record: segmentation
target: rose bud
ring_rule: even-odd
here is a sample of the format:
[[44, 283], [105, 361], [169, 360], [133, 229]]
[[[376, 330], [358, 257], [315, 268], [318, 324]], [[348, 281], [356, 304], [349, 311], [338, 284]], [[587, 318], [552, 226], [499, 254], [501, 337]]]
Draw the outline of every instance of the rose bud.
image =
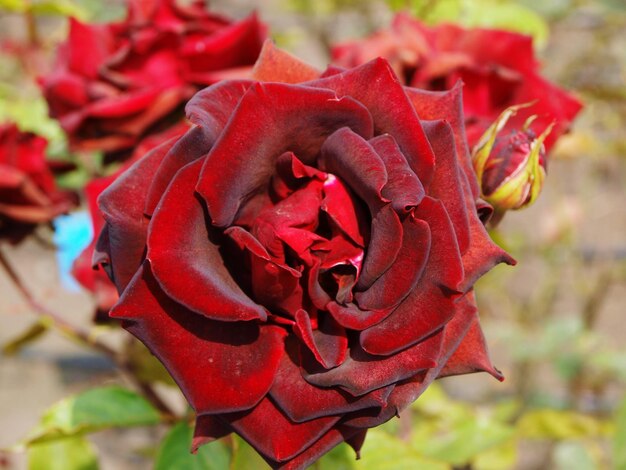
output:
[[520, 130], [501, 131], [506, 127], [507, 121], [519, 111], [532, 106], [534, 104], [524, 104], [508, 108], [486, 132], [473, 150], [473, 163], [481, 189], [482, 197], [494, 208], [495, 216], [492, 222], [496, 225], [506, 211], [521, 209], [534, 203], [542, 188], [546, 173], [546, 159], [544, 142], [554, 126], [549, 126], [537, 137], [529, 124], [536, 118], [532, 116]]
[[[492, 122], [507, 108], [515, 104], [536, 101], [536, 105], [532, 110], [538, 117], [532, 124], [532, 130], [538, 135], [554, 121], [554, 127], [544, 144], [548, 153], [560, 136], [569, 129], [570, 124], [582, 107], [578, 100], [540, 75], [539, 64], [534, 55], [531, 37], [510, 31], [477, 28], [467, 29], [451, 24], [446, 24], [430, 27], [405, 14], [397, 14], [390, 28], [379, 32], [364, 40], [358, 40], [335, 46], [332, 52], [334, 63], [339, 66], [352, 67], [379, 56], [387, 58], [400, 78], [408, 85], [433, 90], [444, 90], [452, 88], [460, 79], [464, 83], [463, 98], [467, 137], [471, 147], [475, 146]], [[531, 114], [531, 110], [523, 109], [509, 123], [509, 129], [520, 129]]]
[[476, 212], [477, 197], [467, 176], [474, 177], [463, 129], [461, 87], [439, 94], [403, 87], [384, 58], [347, 70], [328, 69], [324, 74], [268, 44], [256, 65], [253, 80], [227, 80], [202, 90], [187, 104], [187, 117], [194, 125], [183, 137], [160, 145], [138, 161], [100, 195], [99, 205], [106, 222], [97, 243], [95, 259], [108, 273], [122, 296], [110, 312], [160, 359], [184, 393], [197, 415], [193, 448], [233, 432], [243, 436], [273, 468], [305, 468], [343, 440], [359, 451], [368, 429], [388, 421], [415, 400], [437, 377], [483, 371], [502, 377], [489, 361], [473, 294], [474, 281], [498, 263], [514, 261], [490, 239]]
[[161, 130], [183, 118], [182, 105], [198, 90], [227, 76], [245, 76], [256, 59], [266, 34], [266, 27], [253, 15], [243, 21], [235, 22], [206, 11], [204, 0], [183, 1], [171, 0], [129, 0], [128, 17], [122, 22], [103, 24], [84, 24], [72, 18], [68, 40], [58, 49], [57, 62], [53, 72], [42, 79], [43, 91], [49, 105], [51, 116], [57, 119], [68, 135], [71, 146], [76, 150], [98, 150], [114, 152], [132, 148], [147, 133]]
[[30, 132], [21, 132], [15, 124], [0, 125], [0, 238], [6, 238], [13, 242], [18, 242], [39, 224], [51, 222], [57, 216], [66, 212], [75, 205], [75, 198], [70, 193], [59, 190], [56, 186], [53, 175], [45, 155], [47, 140]]

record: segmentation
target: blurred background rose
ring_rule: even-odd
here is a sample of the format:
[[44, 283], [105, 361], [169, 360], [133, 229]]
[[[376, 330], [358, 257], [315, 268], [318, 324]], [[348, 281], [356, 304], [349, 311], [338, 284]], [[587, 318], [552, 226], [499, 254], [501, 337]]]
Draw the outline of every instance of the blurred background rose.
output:
[[[370, 433], [359, 464], [342, 448], [333, 454], [335, 468], [379, 468], [404, 462], [411, 468], [465, 468], [572, 469], [623, 468], [626, 463], [626, 411], [623, 403], [626, 378], [626, 351], [623, 345], [623, 308], [626, 294], [626, 142], [623, 131], [626, 119], [624, 30], [626, 11], [621, 0], [500, 0], [326, 0], [315, 2], [300, 0], [212, 0], [213, 11], [241, 20], [256, 9], [277, 43], [322, 68], [328, 62], [331, 44], [362, 37], [389, 26], [394, 9], [406, 8], [429, 24], [455, 20], [466, 26], [501, 27], [532, 34], [545, 77], [572, 92], [586, 104], [569, 135], [563, 136], [552, 150], [543, 193], [534, 206], [507, 216], [494, 236], [520, 262], [514, 270], [497, 269], [480, 282], [478, 301], [494, 361], [507, 378], [502, 385], [483, 375], [441, 380], [441, 387], [420, 398], [407, 417]], [[15, 443], [34, 426], [45, 409], [66, 395], [101, 383], [124, 383], [108, 360], [50, 333], [37, 342], [10, 342], [24, 332], [37, 331], [35, 315], [4, 273], [0, 275], [0, 339], [7, 346], [0, 367], [0, 449]], [[52, 48], [66, 37], [68, 12], [84, 20], [112, 21], [125, 17], [123, 2], [90, 0], [46, 2], [57, 6], [29, 12], [9, 11], [0, 16], [0, 121], [16, 121], [22, 130], [33, 131], [49, 139], [48, 155], [77, 163], [78, 170], [57, 180], [64, 188], [81, 187], [92, 176], [107, 173], [92, 155], [70, 153], [58, 124], [47, 119], [47, 110], [33, 77], [46, 73], [52, 65]], [[68, 292], [61, 286], [50, 231], [44, 226], [17, 247], [0, 246], [39, 301], [85, 327], [90, 326], [95, 300], [84, 291]], [[101, 431], [93, 436], [102, 468], [129, 469], [150, 466], [165, 427]], [[164, 384], [157, 388], [182, 412], [176, 391]], [[101, 336], [114, 346], [124, 343], [126, 336], [108, 331]], [[8, 468], [22, 468], [26, 458], [22, 455], [8, 455]], [[23, 2], [0, 1], [5, 9]]]

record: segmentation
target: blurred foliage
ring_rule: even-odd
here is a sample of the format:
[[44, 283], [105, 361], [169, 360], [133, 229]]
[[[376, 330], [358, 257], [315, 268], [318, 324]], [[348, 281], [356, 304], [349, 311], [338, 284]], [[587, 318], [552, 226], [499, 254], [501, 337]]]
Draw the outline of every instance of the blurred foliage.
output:
[[105, 2], [98, 0], [0, 0], [0, 12], [5, 11], [5, 12], [40, 16], [50, 16], [73, 17], [84, 22], [107, 22], [122, 19], [126, 10], [123, 1], [109, 0]]
[[25, 347], [31, 343], [41, 338], [50, 328], [50, 323], [46, 318], [36, 320], [33, 324], [20, 334], [2, 345], [2, 354], [5, 356], [12, 356], [17, 354]]
[[90, 442], [83, 437], [78, 436], [74, 436], [49, 442], [46, 442], [31, 446], [28, 451], [28, 470], [98, 470], [98, 465], [97, 456]]
[[87, 12], [75, 2], [71, 0], [0, 0], [0, 8], [13, 13], [29, 13], [37, 15], [48, 15], [71, 16], [81, 19], [87, 19]]
[[[369, 432], [358, 462], [351, 447], [342, 443], [313, 466], [317, 470], [390, 469], [450, 470], [454, 468], [495, 470], [515, 468], [538, 445], [548, 446], [542, 468], [565, 470], [614, 468], [626, 470], [626, 396], [618, 403], [626, 382], [626, 350], [610, 343], [595, 327], [610, 286], [626, 282], [626, 255], [608, 251], [611, 269], [598, 270], [597, 252], [589, 254], [578, 243], [580, 201], [543, 208], [550, 223], [543, 227], [540, 215], [534, 220], [531, 234], [518, 228], [493, 234], [496, 240], [526, 265], [539, 258], [543, 270], [538, 276], [531, 272], [531, 292], [518, 291], [515, 276], [501, 269], [483, 279], [477, 291], [490, 343], [506, 345], [509, 362], [508, 379], [495, 396], [473, 402], [449, 391], [451, 382], [445, 380], [430, 387], [403, 416]], [[585, 202], [597, 196], [590, 191], [624, 181], [615, 162], [625, 157], [626, 90], [624, 83], [626, 60], [623, 44], [626, 3], [621, 0], [343, 0], [279, 0], [275, 2], [306, 19], [300, 29], [274, 30], [275, 37], [285, 42], [294, 37], [329, 47], [337, 32], [339, 14], [350, 13], [363, 20], [355, 29], [364, 34], [371, 32], [392, 15], [379, 15], [380, 5], [407, 10], [428, 23], [455, 22], [468, 26], [507, 28], [532, 35], [537, 46], [547, 45], [549, 23], [569, 18], [582, 39], [558, 50], [557, 57], [566, 64], [560, 80], [585, 96], [587, 106], [575, 132], [563, 138], [552, 157], [564, 161], [586, 158], [597, 182], [583, 189]], [[97, 457], [85, 434], [108, 428], [162, 424], [162, 417], [142, 396], [118, 387], [106, 387], [87, 391], [57, 403], [47, 411], [36, 428], [20, 444], [27, 447], [30, 469], [98, 469]], [[89, 177], [103, 172], [99, 155], [71, 155], [61, 128], [50, 117], [27, 58], [0, 53], [0, 122], [13, 119], [21, 128], [44, 136], [50, 141], [49, 155], [78, 162], [78, 170], [62, 178], [64, 186], [81, 187]], [[201, 447], [196, 456], [189, 453], [193, 431], [187, 419], [172, 426], [156, 452], [155, 469], [229, 469], [268, 468], [255, 451], [235, 435]], [[123, 1], [81, 0], [0, 0], [0, 11], [47, 21], [60, 21], [59, 17], [73, 15], [85, 21], [110, 21], [124, 16]], [[123, 352], [141, 380], [171, 384], [171, 379], [138, 342]], [[4, 345], [4, 354], [15, 354], [45, 333], [47, 324], [38, 322]], [[52, 62], [51, 45], [57, 33], [41, 38], [48, 67]], [[567, 269], [576, 270], [575, 280], [564, 286]], [[574, 300], [564, 308], [557, 302], [564, 297]], [[62, 31], [65, 23], [54, 24]]]
[[73, 396], [66, 398], [49, 408], [42, 417], [39, 424], [17, 445], [22, 446], [29, 446], [94, 432], [113, 427], [127, 427], [153, 425], [161, 422], [161, 416], [146, 399], [136, 393], [118, 386], [109, 386], [100, 388], [94, 388]]
[[453, 22], [468, 27], [479, 27], [505, 29], [520, 32], [532, 36], [537, 46], [541, 47], [545, 45], [548, 37], [548, 27], [544, 19], [533, 10], [513, 0], [388, 0], [390, 7], [395, 10], [407, 10], [417, 17], [430, 24], [436, 24], [444, 22]]

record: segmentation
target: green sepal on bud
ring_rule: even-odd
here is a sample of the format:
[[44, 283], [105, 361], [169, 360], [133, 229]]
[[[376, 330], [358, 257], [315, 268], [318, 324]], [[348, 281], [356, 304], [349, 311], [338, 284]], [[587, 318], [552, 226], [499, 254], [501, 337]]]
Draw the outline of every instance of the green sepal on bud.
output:
[[546, 174], [545, 165], [545, 148], [543, 144], [553, 127], [554, 123], [550, 125], [537, 137], [529, 127], [537, 116], [529, 116], [521, 130], [514, 130], [505, 135], [501, 133], [510, 118], [521, 109], [530, 107], [535, 103], [527, 103], [506, 108], [498, 118], [487, 130], [474, 148], [472, 155], [474, 168], [481, 188], [482, 197], [493, 206], [496, 212], [502, 213], [508, 210], [516, 210], [531, 205], [536, 200], [542, 189]]

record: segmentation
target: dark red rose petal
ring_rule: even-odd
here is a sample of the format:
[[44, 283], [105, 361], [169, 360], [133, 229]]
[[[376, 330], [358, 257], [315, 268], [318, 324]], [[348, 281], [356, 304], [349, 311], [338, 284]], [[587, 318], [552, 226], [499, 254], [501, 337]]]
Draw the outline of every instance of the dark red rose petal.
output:
[[385, 199], [390, 200], [394, 209], [400, 214], [407, 213], [420, 203], [425, 194], [423, 186], [413, 171], [409, 166], [404, 156], [393, 138], [389, 135], [385, 134], [374, 138], [369, 142], [383, 161], [388, 174], [387, 181], [382, 190], [382, 194]]
[[425, 269], [431, 247], [431, 235], [429, 226], [427, 222], [408, 216], [403, 223], [403, 235], [402, 246], [393, 265], [382, 275], [365, 291], [356, 293], [356, 302], [362, 310], [374, 310], [393, 309], [409, 295], [415, 288]]
[[369, 228], [366, 223], [367, 220], [366, 211], [361, 205], [353, 193], [345, 184], [333, 175], [329, 175], [324, 184], [324, 198], [322, 202], [321, 208], [330, 218], [333, 222], [335, 226], [339, 229], [357, 245], [364, 248], [365, 239], [369, 238]]
[[189, 402], [199, 415], [246, 410], [256, 405], [267, 393], [272, 383], [283, 352], [284, 328], [265, 324], [262, 328], [252, 322], [228, 323], [210, 320], [194, 313], [170, 299], [161, 289], [151, 272], [148, 262], [139, 270], [120, 298], [120, 302], [113, 308], [110, 315], [115, 318], [124, 320], [124, 327], [142, 341], [162, 362], [179, 385]]
[[208, 139], [202, 129], [198, 127], [193, 127], [186, 132], [183, 136], [167, 142], [167, 153], [153, 177], [148, 190], [144, 211], [145, 215], [151, 217], [172, 179], [181, 168], [206, 154], [210, 149], [212, 142]]
[[223, 232], [228, 236], [243, 250], [249, 254], [252, 289], [255, 301], [271, 309], [278, 309], [294, 316], [302, 304], [303, 293], [299, 281], [302, 273], [284, 264], [276, 263], [257, 239], [251, 234], [241, 227], [233, 226]]
[[345, 359], [348, 345], [348, 340], [345, 329], [334, 321], [332, 317], [327, 316], [318, 320], [318, 325], [317, 329], [313, 330], [308, 313], [301, 309], [296, 312], [295, 319], [296, 323], [294, 332], [309, 349], [316, 359], [324, 368], [328, 369], [339, 366]]
[[387, 182], [387, 173], [385, 165], [380, 157], [368, 142], [348, 128], [341, 128], [329, 136], [322, 146], [320, 164], [321, 169], [340, 177], [361, 199], [365, 201], [373, 212], [383, 204], [390, 201], [382, 199], [381, 191]]
[[310, 447], [290, 461], [286, 462], [277, 462], [267, 458], [265, 459], [271, 467], [277, 470], [294, 470], [308, 468], [325, 454], [341, 443], [344, 442], [351, 446], [357, 454], [357, 459], [365, 438], [366, 430], [340, 425], [338, 425], [330, 430]]
[[356, 286], [358, 290], [364, 290], [368, 288], [381, 276], [390, 268], [396, 259], [401, 248], [403, 235], [401, 221], [391, 205], [387, 204], [375, 213], [372, 218], [371, 238], [368, 246], [361, 273]]
[[415, 217], [426, 221], [430, 227], [431, 241], [428, 260], [420, 281], [416, 287], [391, 315], [376, 325], [362, 332], [360, 338], [362, 347], [371, 354], [382, 355], [389, 355], [408, 347], [440, 328], [450, 320], [455, 311], [455, 301], [458, 296], [457, 290], [463, 279], [463, 269], [452, 226], [443, 205], [427, 196], [422, 202], [415, 212]]
[[[468, 200], [465, 194], [466, 188], [464, 184], [465, 175], [459, 170], [458, 158], [455, 148], [454, 135], [451, 127], [445, 120], [424, 122], [424, 128], [432, 145], [436, 160], [436, 171], [430, 189], [429, 196], [440, 200], [444, 205], [452, 222], [456, 235], [459, 250], [463, 255], [468, 249], [471, 241], [470, 234], [468, 208]], [[475, 212], [474, 205], [470, 203], [471, 211]]]
[[253, 64], [256, 60], [266, 35], [266, 26], [260, 23], [256, 14], [252, 14], [248, 18], [217, 29], [213, 34], [203, 34], [194, 39], [187, 38], [180, 51], [181, 56], [185, 59], [185, 63], [188, 67], [184, 74], [185, 78], [193, 83], [208, 84], [213, 83], [211, 71], [227, 69], [247, 64]]
[[277, 158], [286, 151], [293, 151], [304, 164], [311, 164], [328, 135], [342, 127], [349, 127], [362, 136], [370, 139], [373, 131], [371, 117], [367, 109], [350, 97], [338, 97], [332, 91], [301, 86], [272, 83], [258, 83], [251, 87], [242, 99], [221, 136], [206, 160], [197, 189], [207, 203], [214, 226], [225, 227], [231, 224], [243, 202], [260, 189], [266, 186], [274, 173]]
[[312, 385], [303, 379], [299, 366], [298, 353], [295, 341], [287, 341], [286, 346], [286, 353], [283, 357], [270, 392], [271, 396], [281, 410], [292, 420], [296, 422], [301, 422], [325, 416], [341, 415], [358, 410], [373, 407], [382, 407], [386, 402], [386, 398], [392, 390], [393, 386], [385, 387], [359, 397], [354, 397], [348, 393], [338, 388], [320, 388]]
[[[374, 120], [376, 135], [388, 133], [393, 136], [406, 157], [409, 164], [425, 187], [429, 185], [434, 169], [434, 156], [415, 111], [396, 76], [386, 60], [379, 58], [360, 66], [332, 76], [314, 81], [310, 85], [335, 90], [339, 96], [350, 96], [362, 103], [368, 108]], [[393, 106], [388, 105], [393, 102]]]
[[214, 244], [211, 240], [216, 234], [208, 227], [201, 201], [196, 196], [193, 189], [198, 179], [203, 162], [197, 161], [180, 170], [168, 188], [154, 214], [150, 226], [147, 257], [151, 263], [153, 273], [163, 290], [174, 300], [193, 311], [200, 313], [211, 319], [226, 321], [234, 321], [260, 319], [265, 321], [267, 314], [264, 308], [252, 301], [241, 289], [226, 267], [218, 245]]
[[148, 221], [144, 214], [145, 201], [151, 180], [169, 149], [174, 142], [172, 140], [152, 150], [125, 172], [98, 197], [98, 204], [107, 225], [98, 239], [93, 262], [111, 264], [110, 274], [120, 294], [130, 281], [144, 257], [147, 237]]
[[[479, 323], [478, 313], [473, 318], [469, 329], [458, 347], [448, 360], [445, 365], [438, 374], [438, 378], [449, 376], [473, 373], [478, 372], [487, 372], [500, 381], [505, 380], [500, 371], [493, 366], [490, 359], [482, 330]], [[470, 303], [475, 304], [472, 293], [468, 293], [467, 298]]]
[[332, 300], [325, 307], [337, 322], [344, 327], [350, 329], [359, 331], [364, 330], [380, 322], [385, 318], [393, 311], [393, 307], [386, 308], [378, 310], [363, 310], [353, 303], [341, 304]]
[[228, 425], [214, 415], [205, 415], [196, 416], [194, 433], [190, 451], [195, 454], [199, 448], [203, 445], [229, 435], [232, 431]]
[[227, 80], [201, 90], [190, 99], [185, 108], [187, 118], [194, 124], [202, 128], [207, 140], [210, 144], [207, 151], [211, 148], [210, 147], [217, 139], [226, 125], [241, 98], [254, 82], [246, 80]]
[[388, 399], [387, 404], [381, 411], [374, 409], [358, 413], [344, 421], [348, 425], [356, 427], [375, 427], [398, 415], [405, 408], [416, 400], [437, 377], [440, 371], [459, 345], [469, 330], [477, 314], [475, 305], [472, 299], [463, 298], [456, 303], [456, 310], [452, 318], [445, 326], [442, 333], [443, 338], [437, 366], [426, 371], [421, 371], [404, 381], [397, 384]]
[[413, 376], [422, 370], [436, 367], [440, 355], [441, 343], [443, 336], [440, 330], [429, 337], [397, 354], [386, 357], [374, 356], [369, 354], [356, 344], [351, 347], [349, 355], [341, 365], [331, 370], [309, 372], [305, 370], [303, 376], [310, 383], [319, 387], [340, 387], [354, 396], [360, 396], [372, 391], [389, 385]]
[[69, 40], [67, 44], [68, 50], [68, 67], [74, 72], [94, 80], [97, 76], [101, 66], [105, 62], [113, 43], [113, 38], [108, 29], [105, 25], [84, 24], [73, 18], [70, 18]]
[[465, 118], [463, 108], [462, 84], [458, 82], [451, 90], [442, 92], [429, 91], [415, 88], [404, 88], [407, 94], [421, 119], [434, 121], [445, 120], [453, 130], [456, 149], [456, 156], [465, 176], [464, 182], [467, 198], [476, 199], [480, 193], [478, 183], [473, 168], [466, 136]]
[[461, 291], [466, 292], [470, 290], [474, 284], [481, 276], [500, 263], [505, 263], [511, 265], [515, 265], [516, 261], [507, 253], [492, 241], [484, 226], [476, 214], [473, 214], [470, 218], [470, 234], [472, 242], [467, 252], [463, 254], [462, 259], [465, 276], [463, 283], [459, 287]]
[[271, 460], [282, 462], [292, 459], [317, 442], [328, 432], [339, 419], [338, 415], [319, 418], [300, 423], [296, 423], [288, 419], [272, 401], [266, 397], [251, 410], [246, 412], [230, 414], [221, 416], [228, 424], [260, 453]]

